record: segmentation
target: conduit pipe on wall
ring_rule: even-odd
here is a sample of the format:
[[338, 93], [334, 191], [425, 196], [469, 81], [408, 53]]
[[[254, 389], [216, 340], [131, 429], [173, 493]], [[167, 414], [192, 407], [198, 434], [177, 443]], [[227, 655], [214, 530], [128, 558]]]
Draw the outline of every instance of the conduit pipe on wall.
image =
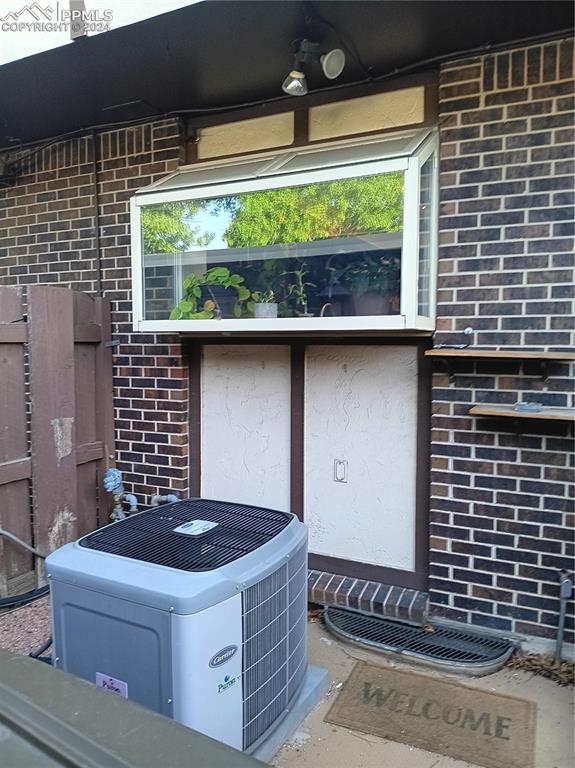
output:
[[99, 138], [96, 130], [91, 130], [92, 162], [93, 215], [94, 225], [94, 247], [96, 258], [96, 277], [95, 281], [96, 285], [96, 292], [98, 296], [103, 296], [102, 281], [101, 246], [100, 233], [100, 207], [98, 170], [99, 156]]
[[566, 606], [567, 601], [571, 596], [573, 584], [566, 570], [561, 570], [559, 574], [560, 592], [559, 590], [560, 604], [559, 619], [556, 644], [555, 662], [560, 662], [561, 660], [563, 639], [565, 622]]

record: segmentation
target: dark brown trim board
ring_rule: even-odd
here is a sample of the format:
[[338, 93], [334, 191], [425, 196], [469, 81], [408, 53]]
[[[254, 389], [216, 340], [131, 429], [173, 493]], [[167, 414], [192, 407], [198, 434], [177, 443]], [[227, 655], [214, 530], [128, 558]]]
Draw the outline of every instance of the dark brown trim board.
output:
[[[207, 163], [228, 159], [232, 162], [240, 156], [261, 155], [262, 149], [257, 149], [202, 159], [198, 159], [197, 146], [199, 132], [204, 128], [245, 121], [279, 114], [292, 113], [294, 118], [293, 142], [287, 146], [283, 144], [275, 147], [277, 151], [304, 146], [322, 146], [336, 141], [368, 138], [399, 131], [406, 131], [433, 127], [437, 125], [438, 104], [438, 74], [433, 71], [394, 78], [384, 82], [372, 83], [341, 88], [337, 86], [330, 91], [319, 93], [311, 93], [299, 99], [296, 107], [293, 99], [288, 98], [274, 103], [268, 103], [226, 113], [211, 114], [187, 118], [183, 123], [186, 165]], [[416, 86], [424, 86], [424, 113], [422, 122], [346, 135], [310, 141], [309, 136], [309, 109], [331, 103], [348, 101], [352, 103], [354, 99], [401, 90]], [[274, 151], [274, 146], [270, 147], [265, 151]]]
[[308, 143], [309, 125], [309, 109], [294, 109], [294, 137], [293, 146], [304, 146]]
[[297, 515], [303, 522], [304, 516], [304, 436], [305, 414], [304, 410], [305, 400], [305, 343], [296, 343], [291, 345], [291, 435], [290, 458], [290, 495], [291, 511]]
[[367, 335], [361, 335], [349, 333], [342, 337], [341, 331], [334, 331], [332, 335], [320, 335], [316, 336], [307, 332], [301, 334], [292, 332], [280, 334], [274, 332], [267, 336], [259, 334], [246, 335], [235, 331], [233, 336], [219, 335], [211, 335], [205, 336], [197, 334], [192, 337], [184, 333], [180, 334], [184, 348], [189, 350], [195, 343], [205, 346], [212, 345], [246, 345], [269, 346], [304, 344], [304, 346], [319, 345], [375, 345], [379, 346], [390, 345], [417, 345], [422, 344], [426, 350], [431, 349], [431, 331], [411, 332], [409, 336], [404, 335], [406, 331], [386, 331], [383, 337], [380, 331], [374, 331]]
[[[188, 135], [192, 137], [194, 129], [226, 124], [282, 113], [308, 110], [313, 107], [336, 102], [350, 101], [356, 98], [381, 94], [416, 86], [424, 86], [429, 95], [426, 94], [424, 104], [424, 123], [416, 124], [419, 126], [433, 124], [437, 116], [438, 92], [438, 75], [436, 71], [418, 73], [400, 76], [384, 81], [341, 87], [336, 87], [331, 90], [319, 92], [312, 92], [297, 100], [297, 111], [293, 99], [288, 98], [275, 102], [257, 105], [228, 112], [221, 112], [190, 117], [186, 119]], [[387, 130], [390, 132], [399, 130], [394, 127]], [[407, 129], [411, 126], [401, 126], [401, 130]]]
[[416, 509], [415, 532], [415, 573], [425, 574], [425, 583], [418, 588], [427, 589], [427, 577], [429, 562], [429, 508], [430, 486], [430, 441], [431, 419], [431, 379], [432, 371], [429, 359], [424, 356], [428, 345], [419, 344], [418, 349], [417, 442], [416, 455]]
[[390, 585], [405, 587], [412, 589], [423, 590], [427, 589], [427, 572], [412, 572], [337, 558], [310, 553], [308, 560], [309, 568], [334, 574]]
[[[390, 345], [416, 345], [418, 350], [417, 437], [416, 462], [415, 567], [413, 572], [373, 565], [310, 553], [309, 560], [310, 568], [347, 576], [422, 590], [427, 589], [429, 550], [429, 476], [430, 454], [430, 403], [431, 367], [424, 354], [429, 347], [429, 341], [395, 338], [391, 339], [370, 340], [369, 344]], [[349, 344], [365, 344], [367, 340], [347, 339], [339, 342]], [[300, 458], [303, 479], [303, 443]], [[292, 482], [294, 482], [294, 467], [292, 467]], [[304, 406], [302, 401], [301, 409], [303, 414]]]
[[202, 347], [200, 343], [186, 345], [185, 351], [189, 364], [189, 482], [190, 496], [198, 498], [201, 494], [201, 379], [202, 357]]

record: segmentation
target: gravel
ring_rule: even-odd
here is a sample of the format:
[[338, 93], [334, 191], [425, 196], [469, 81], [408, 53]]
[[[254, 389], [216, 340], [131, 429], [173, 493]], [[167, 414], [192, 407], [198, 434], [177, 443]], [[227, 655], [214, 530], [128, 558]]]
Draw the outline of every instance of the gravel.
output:
[[51, 633], [49, 596], [46, 596], [27, 605], [0, 613], [0, 647], [20, 653], [27, 654], [41, 646], [48, 638]]

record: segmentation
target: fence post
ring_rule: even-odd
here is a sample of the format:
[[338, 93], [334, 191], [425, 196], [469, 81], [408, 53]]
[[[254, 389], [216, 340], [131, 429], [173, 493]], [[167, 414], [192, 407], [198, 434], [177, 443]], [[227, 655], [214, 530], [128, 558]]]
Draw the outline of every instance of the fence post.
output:
[[[28, 453], [24, 346], [27, 337], [21, 288], [0, 287], [0, 526], [31, 544], [30, 499], [29, 480], [31, 472]], [[0, 595], [28, 590], [34, 586], [29, 580], [33, 565], [32, 557], [21, 547], [0, 536]]]
[[[96, 414], [98, 435], [104, 446], [104, 454], [100, 466], [100, 476], [109, 467], [115, 465], [115, 437], [113, 391], [113, 348], [107, 345], [112, 339], [110, 301], [103, 298], [95, 298], [95, 317], [101, 328], [101, 341], [96, 350]], [[111, 497], [102, 490], [101, 476], [99, 479], [99, 526], [109, 523], [109, 513], [111, 509]]]
[[112, 340], [110, 301], [103, 298], [95, 298], [95, 314], [96, 322], [101, 326], [101, 341], [96, 352], [97, 388], [98, 396], [96, 407], [99, 429], [99, 438], [104, 443], [105, 449], [104, 463], [106, 467], [114, 465], [115, 453], [113, 394], [113, 348], [109, 345]]
[[[34, 531], [36, 546], [42, 553], [47, 553], [76, 537], [77, 529], [76, 503], [77, 499], [75, 412], [74, 337], [74, 317], [73, 294], [69, 289], [43, 286], [31, 286], [28, 291], [28, 326], [30, 373], [32, 480], [33, 486]], [[39, 581], [43, 576], [38, 572]]]

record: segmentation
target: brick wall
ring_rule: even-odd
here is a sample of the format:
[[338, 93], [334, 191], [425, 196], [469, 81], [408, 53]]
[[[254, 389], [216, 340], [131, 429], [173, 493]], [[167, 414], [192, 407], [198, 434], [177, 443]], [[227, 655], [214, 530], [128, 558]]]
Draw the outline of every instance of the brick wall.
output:
[[177, 302], [175, 271], [172, 266], [145, 266], [143, 270], [144, 288], [144, 304], [147, 320], [163, 320], [169, 318], [170, 313]]
[[[131, 299], [129, 201], [135, 190], [173, 171], [179, 165], [180, 141], [176, 122], [166, 121], [102, 133], [98, 138], [98, 184], [102, 285], [105, 295], [112, 300], [114, 337], [122, 341], [115, 356], [115, 392], [117, 465], [123, 472], [129, 488], [146, 499], [152, 494], [170, 489], [185, 493], [188, 486], [188, 447], [187, 370], [178, 336], [132, 334], [131, 329]], [[5, 284], [65, 284], [82, 291], [93, 292], [97, 287], [97, 267], [92, 139], [88, 137], [57, 144], [30, 156], [28, 150], [9, 161], [17, 166], [20, 161], [22, 171], [14, 184], [0, 190], [0, 283]]]
[[[440, 94], [440, 244], [436, 343], [466, 343], [496, 349], [573, 350], [573, 42], [561, 41], [453, 63], [442, 68]], [[436, 363], [433, 385], [431, 519], [431, 596], [434, 613], [469, 623], [549, 638], [555, 636], [558, 608], [558, 569], [573, 568], [573, 432], [569, 423], [477, 418], [468, 415], [472, 403], [514, 404], [519, 400], [536, 400], [550, 406], [574, 406], [569, 364], [559, 362], [544, 370], [537, 361], [455, 359]], [[567, 637], [573, 642], [573, 605], [571, 601]], [[473, 337], [463, 337], [464, 327], [474, 328]]]

